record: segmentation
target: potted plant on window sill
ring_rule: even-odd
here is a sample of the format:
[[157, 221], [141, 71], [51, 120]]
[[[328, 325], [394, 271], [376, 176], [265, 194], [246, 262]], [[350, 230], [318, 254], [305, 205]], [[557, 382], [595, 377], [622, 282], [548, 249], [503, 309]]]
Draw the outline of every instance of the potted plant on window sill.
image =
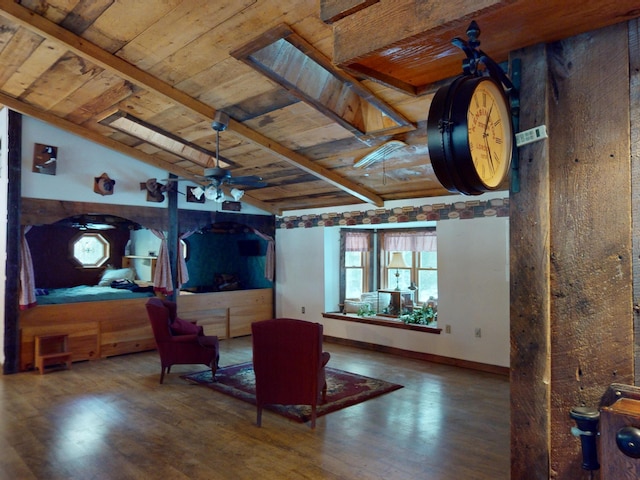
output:
[[437, 322], [437, 308], [433, 302], [426, 302], [419, 308], [414, 309], [409, 313], [401, 315], [400, 318], [405, 324], [428, 325]]

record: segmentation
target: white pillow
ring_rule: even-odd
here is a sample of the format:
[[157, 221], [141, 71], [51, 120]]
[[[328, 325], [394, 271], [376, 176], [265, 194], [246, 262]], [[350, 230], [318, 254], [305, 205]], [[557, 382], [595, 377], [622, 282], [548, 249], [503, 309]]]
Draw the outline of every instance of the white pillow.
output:
[[391, 300], [391, 294], [384, 292], [364, 292], [361, 296], [361, 300], [370, 304], [376, 312], [381, 313], [388, 307]]
[[135, 278], [135, 271], [131, 268], [125, 268], [121, 269], [109, 269], [105, 270], [98, 284], [100, 286], [110, 286], [113, 281], [123, 279], [133, 281]]
[[344, 313], [358, 313], [360, 309], [360, 308], [365, 307], [369, 308], [369, 303], [365, 302], [350, 300], [345, 300], [344, 303]]

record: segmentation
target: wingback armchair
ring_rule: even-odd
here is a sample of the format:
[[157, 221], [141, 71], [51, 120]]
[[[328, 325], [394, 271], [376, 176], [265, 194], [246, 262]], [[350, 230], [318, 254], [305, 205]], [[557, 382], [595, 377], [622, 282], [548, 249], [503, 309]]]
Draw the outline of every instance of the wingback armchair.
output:
[[211, 367], [213, 377], [218, 369], [219, 354], [219, 344], [217, 336], [205, 336], [202, 327], [181, 319], [177, 315], [177, 304], [173, 302], [154, 297], [147, 300], [146, 307], [161, 361], [161, 369], [160, 383], [163, 383], [165, 372], [169, 373], [172, 365], [181, 364], [203, 364]]
[[262, 409], [266, 405], [272, 404], [295, 405], [312, 405], [311, 428], [315, 428], [317, 405], [322, 394], [322, 401], [326, 402], [326, 389], [325, 366], [330, 358], [330, 354], [323, 351], [323, 325], [316, 323], [294, 319], [281, 318], [252, 323], [253, 365], [256, 382], [257, 425], [261, 426]]

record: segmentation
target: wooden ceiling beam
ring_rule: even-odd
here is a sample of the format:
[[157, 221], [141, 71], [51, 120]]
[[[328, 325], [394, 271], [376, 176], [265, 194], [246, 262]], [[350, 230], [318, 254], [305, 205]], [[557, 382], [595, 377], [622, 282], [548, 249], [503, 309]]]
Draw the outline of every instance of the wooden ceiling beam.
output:
[[[336, 22], [334, 28], [334, 62], [338, 65], [351, 63], [359, 58], [367, 56], [374, 52], [400, 44], [430, 31], [435, 32], [446, 29], [449, 23], [464, 21], [465, 27], [479, 12], [498, 7], [510, 2], [503, 0], [477, 0], [473, 2], [426, 2], [419, 0], [396, 0], [392, 2], [379, 2], [358, 10]], [[464, 29], [459, 33], [464, 36]], [[446, 42], [451, 42], [447, 37]]]
[[[45, 38], [60, 42], [73, 53], [92, 62], [101, 67], [116, 74], [138, 86], [162, 96], [171, 102], [179, 104], [203, 116], [209, 120], [214, 118], [216, 109], [199, 101], [194, 98], [93, 44], [11, 0], [0, 0], [0, 15]], [[300, 168], [363, 201], [381, 207], [385, 203], [381, 197], [361, 186], [341, 177], [278, 143], [237, 122], [230, 122], [228, 129], [254, 143], [285, 161]]]

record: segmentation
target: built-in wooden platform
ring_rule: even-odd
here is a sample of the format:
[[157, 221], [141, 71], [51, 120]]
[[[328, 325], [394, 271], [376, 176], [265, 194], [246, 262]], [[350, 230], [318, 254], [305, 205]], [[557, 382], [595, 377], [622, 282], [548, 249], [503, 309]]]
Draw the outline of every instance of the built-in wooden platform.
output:
[[[42, 305], [20, 312], [20, 371], [34, 369], [35, 350], [35, 337], [58, 334], [67, 334], [69, 350], [73, 352], [73, 362], [156, 349], [156, 345], [145, 308], [147, 298], [126, 300], [93, 302], [84, 302], [55, 305]], [[178, 296], [178, 313], [182, 319], [195, 321], [203, 326], [206, 334], [227, 338], [250, 334], [250, 326], [252, 322], [273, 317], [273, 289], [261, 289], [182, 295]]]

